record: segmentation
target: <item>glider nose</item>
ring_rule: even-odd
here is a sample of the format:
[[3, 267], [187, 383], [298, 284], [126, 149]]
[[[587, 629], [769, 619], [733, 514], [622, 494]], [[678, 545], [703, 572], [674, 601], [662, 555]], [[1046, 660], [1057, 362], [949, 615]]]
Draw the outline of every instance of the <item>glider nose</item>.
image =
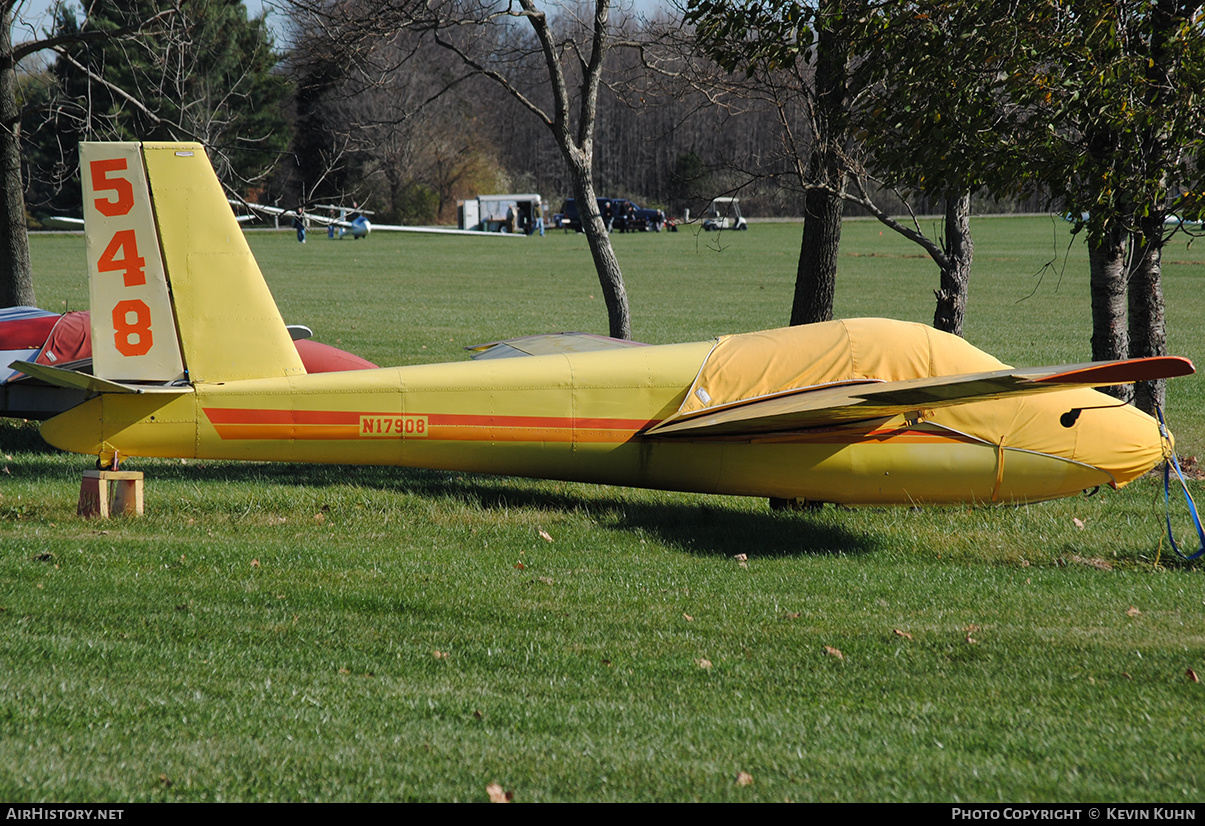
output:
[[[1158, 421], [1131, 405], [1114, 402], [1108, 406], [1097, 407], [1071, 408], [1060, 420], [1061, 426], [1066, 427], [1070, 419], [1071, 427], [1078, 430], [1073, 460], [1099, 468], [1111, 476], [1115, 487], [1120, 487], [1149, 471], [1162, 461], [1165, 447]], [[1167, 448], [1171, 448], [1169, 434]]]

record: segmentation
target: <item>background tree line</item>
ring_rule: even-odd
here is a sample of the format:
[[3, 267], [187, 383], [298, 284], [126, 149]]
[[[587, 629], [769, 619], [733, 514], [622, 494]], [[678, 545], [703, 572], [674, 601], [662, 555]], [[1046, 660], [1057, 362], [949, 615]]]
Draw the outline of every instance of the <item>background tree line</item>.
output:
[[[541, 192], [556, 209], [572, 188], [553, 139], [514, 100], [476, 79], [445, 89], [453, 71], [445, 52], [429, 40], [409, 32], [378, 35], [349, 54], [343, 46], [347, 30], [333, 30], [286, 6], [274, 13], [283, 42], [277, 45], [263, 20], [249, 20], [239, 0], [186, 0], [176, 21], [144, 40], [70, 44], [21, 80], [27, 201], [31, 215], [65, 214], [79, 207], [74, 144], [81, 139], [193, 139], [224, 148], [232, 182], [282, 204], [299, 199], [356, 198], [396, 221], [454, 222], [456, 199], [491, 190]], [[753, 215], [794, 217], [803, 214], [804, 191], [790, 181], [783, 160], [781, 128], [773, 105], [718, 82], [710, 90], [699, 83], [705, 69], [671, 78], [644, 64], [639, 48], [618, 48], [608, 52], [605, 84], [599, 94], [595, 180], [600, 194], [651, 203], [677, 214], [690, 207], [696, 215], [714, 194], [737, 193]], [[664, 12], [652, 17], [621, 11], [616, 35], [625, 42], [649, 45], [682, 28], [681, 19]], [[90, 14], [91, 27], [104, 32], [176, 7], [162, 0], [97, 5]], [[517, 72], [523, 92], [536, 100], [545, 96], [546, 79], [538, 66]], [[55, 37], [80, 32], [80, 10], [62, 5], [55, 18]], [[500, 49], [524, 50], [525, 31], [512, 24]], [[1017, 200], [992, 204], [991, 209], [1021, 209], [1038, 205]], [[553, 22], [573, 26], [581, 17], [573, 10]], [[887, 191], [880, 200], [898, 212], [900, 200]]]
[[[792, 324], [831, 318], [842, 215], [870, 214], [922, 246], [937, 266], [935, 326], [959, 333], [967, 306], [973, 249], [968, 216], [975, 210], [1057, 209], [1077, 216], [1091, 248], [1094, 358], [1160, 354], [1163, 344], [1159, 256], [1165, 237], [1202, 212], [1201, 144], [1205, 121], [1205, 11], [1191, 0], [1133, 2], [1013, 0], [1007, 3], [759, 0], [692, 0], [648, 14], [605, 0], [536, 5], [532, 0], [280, 0], [284, 46], [277, 49], [262, 21], [249, 21], [237, 0], [132, 0], [95, 6], [83, 23], [64, 8], [56, 18], [52, 62], [17, 85], [30, 210], [63, 210], [72, 204], [76, 138], [161, 137], [200, 139], [215, 149], [231, 187], [284, 207], [324, 200], [355, 201], [396, 222], [452, 222], [457, 200], [489, 190], [538, 191], [557, 209], [564, 197], [594, 193], [696, 213], [716, 194], [738, 194], [749, 214], [804, 216]], [[622, 275], [606, 240], [588, 230], [601, 280], [622, 299]], [[907, 212], [943, 212], [942, 235], [928, 238]], [[613, 334], [624, 334], [627, 299], [608, 303]], [[130, 38], [140, 19], [162, 24]], [[1154, 387], [1140, 401], [1147, 408], [1160, 394]]]

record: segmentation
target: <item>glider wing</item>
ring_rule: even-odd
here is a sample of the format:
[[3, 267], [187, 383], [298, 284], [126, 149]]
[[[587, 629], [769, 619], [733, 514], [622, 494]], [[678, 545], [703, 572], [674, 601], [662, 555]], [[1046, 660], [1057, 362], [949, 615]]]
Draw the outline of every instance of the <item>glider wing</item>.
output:
[[1189, 375], [1196, 371], [1190, 360], [1176, 357], [1159, 357], [1119, 361], [995, 371], [885, 382], [864, 380], [784, 391], [769, 397], [674, 415], [646, 431], [645, 435], [695, 438], [739, 436], [798, 430], [888, 417], [961, 404], [1084, 387], [1096, 387]]

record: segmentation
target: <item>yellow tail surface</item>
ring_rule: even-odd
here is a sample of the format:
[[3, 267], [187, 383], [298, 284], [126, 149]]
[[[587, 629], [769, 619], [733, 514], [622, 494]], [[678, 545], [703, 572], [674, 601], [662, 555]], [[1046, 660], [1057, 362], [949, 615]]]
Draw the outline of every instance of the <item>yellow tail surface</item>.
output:
[[114, 380], [163, 383], [185, 379], [192, 383], [301, 375], [306, 372], [203, 146], [193, 143], [125, 143], [85, 143], [81, 145], [87, 250], [89, 270], [94, 371], [100, 377]]

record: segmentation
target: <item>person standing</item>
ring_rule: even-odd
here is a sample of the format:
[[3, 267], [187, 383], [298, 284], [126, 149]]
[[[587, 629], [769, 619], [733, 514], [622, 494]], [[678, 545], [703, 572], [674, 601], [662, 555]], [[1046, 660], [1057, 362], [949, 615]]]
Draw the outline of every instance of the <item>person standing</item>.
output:
[[544, 212], [542, 202], [537, 202], [534, 209], [535, 219], [535, 227], [541, 237], [545, 235]]
[[306, 241], [306, 226], [305, 221], [304, 206], [299, 206], [295, 217], [293, 221], [293, 226], [296, 230], [298, 242], [304, 244]]

